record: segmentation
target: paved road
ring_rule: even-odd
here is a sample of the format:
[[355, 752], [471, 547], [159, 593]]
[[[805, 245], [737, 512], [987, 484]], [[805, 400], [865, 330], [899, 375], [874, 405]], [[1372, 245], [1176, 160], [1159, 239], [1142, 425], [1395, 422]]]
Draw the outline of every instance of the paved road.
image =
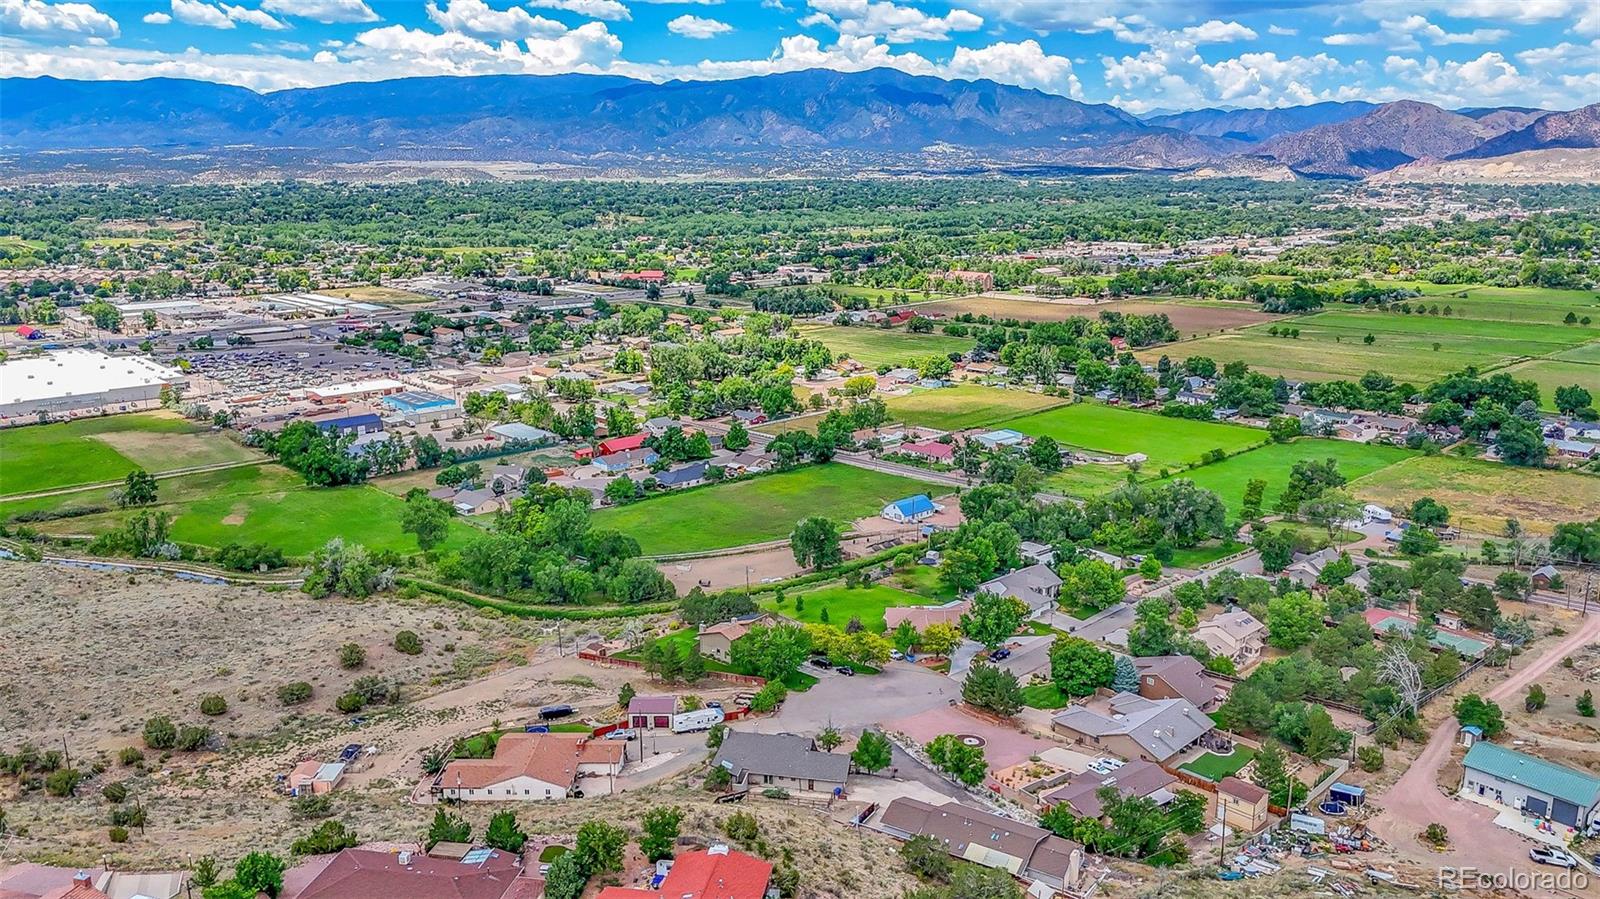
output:
[[1076, 636], [1095, 641], [1100, 641], [1114, 631], [1131, 626], [1135, 619], [1135, 603], [1122, 602], [1096, 613], [1088, 619], [1080, 620], [1068, 614], [1053, 610], [1046, 619], [1048, 624]]
[[[1540, 867], [1527, 859], [1528, 842], [1493, 824], [1495, 811], [1470, 801], [1444, 795], [1436, 784], [1438, 773], [1450, 756], [1458, 729], [1454, 717], [1448, 717], [1437, 725], [1422, 753], [1393, 786], [1377, 799], [1384, 809], [1370, 824], [1378, 835], [1410, 857], [1436, 860], [1440, 866], [1474, 867], [1486, 873], [1526, 872]], [[1514, 701], [1527, 686], [1581, 647], [1600, 638], [1600, 616], [1590, 616], [1580, 628], [1487, 691], [1486, 698], [1502, 703]], [[1414, 835], [1434, 821], [1449, 827], [1452, 848], [1440, 854], [1422, 846]]]

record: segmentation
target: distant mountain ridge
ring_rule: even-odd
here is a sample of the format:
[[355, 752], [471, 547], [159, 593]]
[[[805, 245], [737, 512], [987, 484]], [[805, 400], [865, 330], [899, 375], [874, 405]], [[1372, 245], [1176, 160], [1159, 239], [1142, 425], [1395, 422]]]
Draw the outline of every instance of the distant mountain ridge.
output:
[[1600, 145], [1600, 107], [1556, 113], [1512, 107], [1449, 111], [1418, 101], [1321, 103], [1278, 109], [1208, 109], [1138, 118], [1120, 109], [984, 80], [959, 82], [877, 68], [853, 73], [813, 70], [719, 81], [650, 82], [605, 75], [423, 77], [261, 93], [238, 87], [172, 78], [130, 82], [0, 78], [0, 147], [41, 171], [56, 163], [41, 150], [68, 155], [136, 151], [156, 165], [180, 159], [219, 171], [265, 159], [276, 165], [511, 163], [565, 166], [613, 166], [641, 172], [689, 161], [778, 171], [882, 168], [910, 171], [981, 171], [1019, 167], [1178, 171], [1288, 171], [1300, 176], [1358, 178], [1419, 160]]

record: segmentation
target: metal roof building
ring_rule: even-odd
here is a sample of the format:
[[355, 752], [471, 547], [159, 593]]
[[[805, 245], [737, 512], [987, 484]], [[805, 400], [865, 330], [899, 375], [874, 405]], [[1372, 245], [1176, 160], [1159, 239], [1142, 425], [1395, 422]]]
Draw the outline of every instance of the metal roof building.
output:
[[35, 416], [41, 412], [58, 413], [87, 410], [123, 411], [157, 401], [164, 386], [181, 383], [185, 377], [182, 372], [141, 357], [108, 355], [100, 352], [77, 349], [68, 349], [43, 354], [15, 357], [0, 363], [0, 418]]
[[1520, 810], [1524, 813], [1544, 817], [1577, 829], [1588, 828], [1600, 819], [1600, 776], [1556, 763], [1491, 743], [1479, 740], [1472, 745], [1463, 762], [1465, 770], [1460, 794], [1473, 800]]

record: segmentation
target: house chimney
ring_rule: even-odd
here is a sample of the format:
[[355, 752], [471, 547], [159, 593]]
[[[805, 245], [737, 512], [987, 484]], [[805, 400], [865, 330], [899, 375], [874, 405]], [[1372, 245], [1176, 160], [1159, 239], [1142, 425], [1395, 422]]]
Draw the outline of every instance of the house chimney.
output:
[[90, 875], [85, 871], [79, 870], [75, 875], [73, 879], [74, 886], [78, 885], [87, 886], [91, 885], [92, 879]]

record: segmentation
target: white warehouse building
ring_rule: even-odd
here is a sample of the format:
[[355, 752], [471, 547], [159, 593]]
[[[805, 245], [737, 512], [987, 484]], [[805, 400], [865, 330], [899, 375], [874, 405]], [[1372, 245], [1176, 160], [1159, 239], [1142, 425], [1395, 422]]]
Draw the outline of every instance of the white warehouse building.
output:
[[183, 383], [183, 372], [142, 357], [111, 355], [77, 348], [39, 354], [14, 357], [0, 363], [0, 423], [17, 418], [33, 418], [41, 412], [60, 414], [85, 411], [126, 411], [158, 403], [162, 387]]

